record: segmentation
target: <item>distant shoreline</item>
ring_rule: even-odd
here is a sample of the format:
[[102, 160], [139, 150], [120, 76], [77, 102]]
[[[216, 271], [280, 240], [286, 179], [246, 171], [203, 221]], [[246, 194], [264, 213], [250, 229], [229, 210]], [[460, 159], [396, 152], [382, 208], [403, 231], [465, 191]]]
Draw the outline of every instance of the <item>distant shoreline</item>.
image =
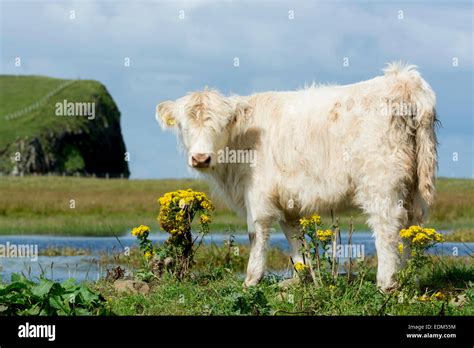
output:
[[[141, 224], [150, 226], [153, 234], [160, 230], [156, 217], [159, 211], [158, 198], [166, 192], [189, 188], [210, 194], [212, 190], [205, 182], [193, 179], [149, 179], [145, 180], [107, 179], [50, 176], [31, 176], [19, 177], [1, 176], [0, 181], [0, 191], [2, 195], [0, 202], [0, 235], [108, 236], [122, 236], [135, 226]], [[454, 231], [459, 241], [474, 232], [474, 179], [453, 179], [439, 178], [437, 182], [437, 197], [434, 205], [430, 210], [429, 219], [425, 225], [444, 231]], [[245, 233], [246, 221], [230, 211], [220, 198], [210, 196], [216, 206], [211, 227], [212, 232], [229, 231], [229, 235]], [[342, 230], [348, 230], [350, 218], [352, 215], [355, 232], [370, 230], [365, 222], [367, 217], [357, 209], [349, 206], [342, 206], [335, 210], [335, 217], [338, 217]], [[322, 213], [322, 221], [328, 228], [331, 223], [330, 214]], [[273, 227], [278, 231], [279, 227], [276, 223]], [[75, 201], [72, 209], [71, 200]]]

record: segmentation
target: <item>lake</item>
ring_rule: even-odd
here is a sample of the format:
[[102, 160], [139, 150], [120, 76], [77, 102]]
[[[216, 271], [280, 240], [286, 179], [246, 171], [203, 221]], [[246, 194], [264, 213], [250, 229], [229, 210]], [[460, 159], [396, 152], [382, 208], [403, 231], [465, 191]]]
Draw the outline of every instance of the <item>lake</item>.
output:
[[[46, 277], [60, 281], [73, 277], [80, 281], [85, 280], [90, 280], [94, 281], [106, 275], [107, 264], [101, 264], [99, 260], [101, 255], [106, 254], [114, 255], [122, 252], [124, 247], [131, 247], [137, 245], [136, 239], [129, 235], [119, 237], [120, 242], [114, 237], [68, 237], [24, 235], [26, 236], [0, 236], [0, 244], [5, 250], [7, 245], [34, 245], [40, 254], [44, 250], [52, 247], [61, 249], [65, 248], [84, 249], [89, 251], [89, 255], [69, 256], [39, 256], [33, 261], [29, 258], [0, 256], [0, 280], [9, 281], [12, 273], [23, 273], [28, 276], [34, 278], [44, 273]], [[474, 248], [474, 243], [448, 242], [434, 246], [429, 252], [440, 255], [456, 255], [463, 256], [472, 255]], [[353, 234], [352, 244], [359, 247], [365, 256], [375, 255], [375, 247], [374, 240], [369, 232], [358, 232]], [[269, 245], [287, 251], [289, 247], [285, 237], [282, 233], [273, 233], [270, 238]], [[213, 233], [205, 237], [204, 242], [209, 243], [222, 244], [229, 238], [229, 234], [217, 234]], [[236, 245], [249, 243], [248, 236], [244, 234], [236, 234], [234, 238]], [[154, 242], [163, 242], [168, 238], [168, 234], [154, 234], [149, 237]], [[342, 244], [347, 243], [348, 233], [341, 233]]]

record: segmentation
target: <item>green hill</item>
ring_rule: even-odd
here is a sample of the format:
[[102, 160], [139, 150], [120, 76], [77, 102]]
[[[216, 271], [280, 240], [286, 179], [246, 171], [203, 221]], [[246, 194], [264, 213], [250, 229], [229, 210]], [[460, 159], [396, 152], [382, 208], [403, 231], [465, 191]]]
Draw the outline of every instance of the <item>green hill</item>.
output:
[[128, 163], [124, 160], [126, 150], [122, 137], [120, 125], [120, 113], [112, 98], [105, 87], [97, 81], [83, 80], [67, 80], [37, 76], [11, 76], [1, 75], [0, 80], [0, 172], [6, 174], [56, 173], [69, 175], [78, 172], [85, 175], [110, 176], [129, 176]]

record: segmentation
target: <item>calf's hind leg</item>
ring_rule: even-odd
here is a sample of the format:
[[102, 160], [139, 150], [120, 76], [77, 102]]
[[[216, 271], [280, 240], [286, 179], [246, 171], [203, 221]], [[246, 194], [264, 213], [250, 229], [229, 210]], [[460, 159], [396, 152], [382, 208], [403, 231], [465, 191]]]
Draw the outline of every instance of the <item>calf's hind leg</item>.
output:
[[398, 246], [400, 241], [399, 232], [406, 224], [407, 220], [407, 212], [403, 205], [402, 197], [396, 189], [390, 190], [382, 190], [378, 189], [375, 193], [371, 192], [364, 194], [359, 193], [356, 199], [360, 202], [364, 202], [361, 205], [365, 211], [369, 216], [368, 223], [374, 233], [377, 256], [377, 284], [383, 291], [388, 291], [398, 286], [395, 277], [401, 266], [401, 260]]

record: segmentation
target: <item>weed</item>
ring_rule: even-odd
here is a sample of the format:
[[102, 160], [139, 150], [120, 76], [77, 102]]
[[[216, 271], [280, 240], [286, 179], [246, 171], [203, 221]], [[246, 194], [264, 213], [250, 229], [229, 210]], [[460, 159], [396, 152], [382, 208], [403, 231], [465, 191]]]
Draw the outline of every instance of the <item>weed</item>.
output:
[[90, 289], [85, 285], [77, 285], [74, 279], [70, 279], [62, 283], [55, 282], [42, 277], [37, 284], [21, 275], [13, 274], [11, 278], [11, 284], [0, 286], [0, 315], [46, 315], [50, 316], [57, 315], [100, 315], [111, 314], [104, 298], [98, 293]]

